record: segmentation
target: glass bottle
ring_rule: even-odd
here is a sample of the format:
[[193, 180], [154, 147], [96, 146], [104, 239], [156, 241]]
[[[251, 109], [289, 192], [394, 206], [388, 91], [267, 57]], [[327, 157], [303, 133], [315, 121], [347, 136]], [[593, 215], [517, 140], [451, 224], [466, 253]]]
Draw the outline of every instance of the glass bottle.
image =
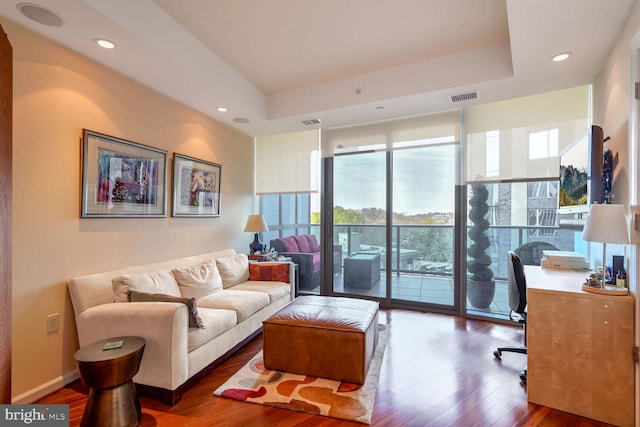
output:
[[619, 287], [625, 287], [626, 285], [626, 274], [624, 270], [619, 270], [621, 271], [618, 271], [616, 279], [616, 285]]

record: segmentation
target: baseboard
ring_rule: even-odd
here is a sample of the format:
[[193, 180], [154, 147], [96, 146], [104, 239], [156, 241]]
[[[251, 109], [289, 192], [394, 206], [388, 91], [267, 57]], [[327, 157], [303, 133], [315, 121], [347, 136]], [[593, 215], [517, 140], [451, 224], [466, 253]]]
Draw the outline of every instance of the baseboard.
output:
[[78, 370], [75, 370], [53, 379], [50, 381], [12, 398], [11, 403], [16, 404], [31, 404], [61, 389], [66, 385], [80, 378]]
[[[181, 398], [185, 390], [194, 384], [238, 350], [262, 332], [262, 328], [259, 328], [235, 346], [192, 377], [175, 391], [171, 391], [154, 387], [141, 385], [137, 385], [141, 393], [148, 394], [158, 398], [166, 404], [173, 407]], [[80, 379], [78, 370], [74, 370], [52, 380], [28, 391], [18, 396], [12, 397], [11, 403], [16, 404], [31, 404], [63, 388], [72, 382]]]

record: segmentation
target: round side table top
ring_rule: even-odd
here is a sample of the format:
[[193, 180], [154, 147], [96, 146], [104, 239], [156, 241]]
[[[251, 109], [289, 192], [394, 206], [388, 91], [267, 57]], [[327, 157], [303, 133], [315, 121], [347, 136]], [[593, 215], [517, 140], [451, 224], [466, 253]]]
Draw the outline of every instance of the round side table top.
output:
[[[82, 362], [87, 363], [104, 361], [116, 359], [139, 351], [145, 346], [146, 342], [144, 338], [133, 336], [121, 336], [98, 341], [81, 348], [75, 352], [74, 357], [77, 362]], [[111, 349], [105, 350], [105, 344], [108, 347], [116, 347]], [[121, 346], [118, 345], [122, 342]]]

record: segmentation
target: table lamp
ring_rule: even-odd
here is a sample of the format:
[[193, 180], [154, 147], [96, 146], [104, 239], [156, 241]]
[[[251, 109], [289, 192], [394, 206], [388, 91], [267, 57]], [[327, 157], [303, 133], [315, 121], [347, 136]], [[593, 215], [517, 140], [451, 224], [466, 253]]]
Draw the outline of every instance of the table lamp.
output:
[[609, 204], [592, 204], [589, 215], [586, 220], [583, 231], [582, 239], [586, 241], [603, 243], [603, 268], [601, 286], [604, 289], [604, 282], [606, 274], [606, 243], [621, 244], [629, 244], [628, 229], [623, 205]]
[[263, 215], [249, 215], [244, 231], [247, 232], [254, 232], [255, 234], [253, 242], [249, 244], [250, 248], [250, 253], [253, 254], [257, 252], [261, 252], [265, 249], [265, 245], [262, 241], [261, 243], [258, 232], [262, 232], [269, 231], [267, 224]]

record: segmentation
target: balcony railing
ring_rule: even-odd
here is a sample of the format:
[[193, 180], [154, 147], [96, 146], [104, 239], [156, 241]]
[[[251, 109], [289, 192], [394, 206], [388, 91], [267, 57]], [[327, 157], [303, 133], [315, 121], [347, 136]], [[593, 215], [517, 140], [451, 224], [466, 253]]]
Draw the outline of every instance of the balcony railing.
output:
[[[454, 242], [454, 225], [392, 225], [392, 247], [390, 251], [386, 246], [386, 226], [365, 224], [338, 224], [333, 227], [334, 244], [342, 245], [343, 258], [359, 252], [375, 252], [381, 255], [381, 269], [386, 270], [387, 264], [387, 255], [391, 253], [391, 270], [398, 274], [404, 273], [453, 276]], [[488, 252], [493, 261], [491, 267], [497, 280], [507, 280], [507, 262], [506, 253], [528, 243], [538, 242], [549, 245], [559, 250], [574, 251], [575, 231], [546, 226], [493, 226], [489, 227], [488, 234], [491, 244]], [[320, 241], [319, 224], [310, 224], [303, 227], [316, 235]], [[538, 252], [537, 259], [542, 255]]]

